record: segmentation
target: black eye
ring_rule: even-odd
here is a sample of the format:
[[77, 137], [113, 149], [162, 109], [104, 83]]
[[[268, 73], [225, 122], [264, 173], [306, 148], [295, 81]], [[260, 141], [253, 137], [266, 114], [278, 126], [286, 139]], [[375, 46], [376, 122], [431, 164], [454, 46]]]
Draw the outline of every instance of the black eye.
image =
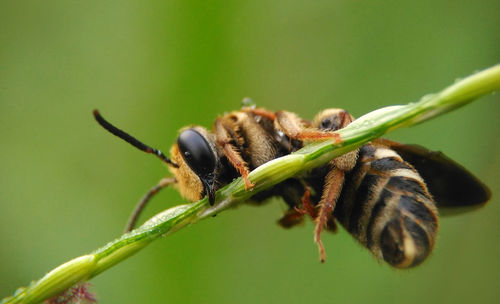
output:
[[329, 118], [326, 118], [321, 121], [321, 123], [320, 128], [324, 130], [331, 130], [333, 125], [333, 121]]
[[216, 159], [215, 154], [212, 148], [203, 136], [193, 129], [187, 129], [180, 134], [177, 143], [183, 157], [186, 162], [193, 171], [199, 176], [205, 176], [214, 172], [216, 165]]

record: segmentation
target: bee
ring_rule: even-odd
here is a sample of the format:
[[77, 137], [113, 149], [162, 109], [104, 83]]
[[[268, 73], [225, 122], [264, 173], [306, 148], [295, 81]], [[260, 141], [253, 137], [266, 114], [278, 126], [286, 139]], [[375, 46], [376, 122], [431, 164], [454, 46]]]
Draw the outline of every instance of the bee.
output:
[[[251, 201], [262, 202], [273, 196], [282, 197], [289, 209], [277, 223], [285, 228], [293, 227], [309, 217], [315, 221], [314, 239], [317, 244], [321, 262], [325, 260], [325, 252], [321, 237], [322, 230], [337, 231], [337, 221], [358, 241], [378, 258], [397, 268], [409, 268], [420, 264], [429, 256], [435, 244], [439, 225], [438, 209], [460, 212], [482, 206], [491, 196], [489, 189], [480, 181], [460, 165], [439, 152], [432, 152], [420, 146], [402, 144], [384, 139], [377, 139], [355, 150], [334, 159], [325, 165], [298, 176], [291, 178], [253, 196]], [[155, 155], [168, 166], [174, 177], [165, 177], [142, 198], [129, 219], [126, 231], [132, 230], [139, 215], [151, 197], [170, 184], [177, 188], [182, 196], [191, 201], [198, 201], [207, 195], [211, 205], [215, 204], [215, 192], [241, 175], [248, 191], [254, 186], [249, 177], [250, 171], [274, 159], [295, 152], [309, 142], [330, 139], [342, 142], [336, 131], [349, 125], [354, 119], [352, 115], [343, 109], [329, 109], [319, 112], [312, 121], [304, 120], [294, 113], [286, 111], [273, 112], [265, 109], [245, 106], [239, 110], [217, 117], [211, 131], [201, 126], [191, 126], [182, 128], [176, 141], [170, 150], [171, 159], [167, 157], [159, 150], [148, 146], [108, 122], [95, 109], [93, 114], [98, 123], [108, 131], [143, 151]]]

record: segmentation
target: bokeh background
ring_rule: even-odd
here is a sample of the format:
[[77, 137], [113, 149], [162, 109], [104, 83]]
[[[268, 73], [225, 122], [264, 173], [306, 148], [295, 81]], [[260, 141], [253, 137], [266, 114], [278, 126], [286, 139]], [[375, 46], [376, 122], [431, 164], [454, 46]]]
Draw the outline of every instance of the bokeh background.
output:
[[[326, 107], [344, 107], [357, 116], [384, 106], [415, 101], [425, 94], [437, 91], [461, 77], [500, 62], [500, 1], [433, 0], [411, 1], [126, 1], [0, 1], [0, 298], [8, 295], [66, 260], [93, 250], [120, 235], [131, 210], [143, 193], [167, 173], [156, 158], [144, 154], [108, 134], [95, 123], [90, 112], [97, 107], [108, 119], [150, 144], [167, 152], [178, 131], [184, 125], [199, 124], [209, 127], [217, 115], [239, 108], [242, 98], [250, 95], [259, 106], [296, 112], [307, 119]], [[101, 303], [496, 303], [500, 297], [500, 143], [499, 138], [500, 98], [497, 93], [423, 125], [390, 133], [389, 139], [419, 144], [443, 151], [475, 173], [493, 190], [493, 199], [485, 208], [469, 214], [442, 219], [437, 248], [423, 266], [407, 271], [395, 270], [377, 261], [344, 231], [324, 235], [328, 262], [320, 264], [312, 237], [313, 223], [285, 231], [274, 224], [285, 209], [279, 199], [261, 207], [243, 206], [187, 228], [153, 243], [141, 252], [90, 281]], [[147, 209], [141, 220], [184, 200], [171, 188], [160, 194]]]

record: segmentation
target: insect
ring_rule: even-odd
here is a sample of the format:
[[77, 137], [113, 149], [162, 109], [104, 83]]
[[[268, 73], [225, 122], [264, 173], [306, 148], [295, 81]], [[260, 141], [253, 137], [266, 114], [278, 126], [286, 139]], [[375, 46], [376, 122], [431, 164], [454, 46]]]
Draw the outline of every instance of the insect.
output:
[[[424, 261], [433, 249], [438, 228], [438, 210], [464, 211], [483, 205], [491, 196], [489, 189], [463, 167], [439, 152], [432, 152], [417, 145], [406, 145], [383, 139], [379, 139], [332, 160], [328, 164], [287, 180], [252, 197], [252, 201], [262, 202], [273, 196], [282, 197], [289, 209], [278, 222], [284, 228], [294, 227], [309, 215], [315, 222], [314, 238], [317, 243], [321, 262], [325, 260], [325, 251], [321, 239], [322, 230], [336, 231], [338, 222], [364, 246], [376, 256], [397, 268], [407, 268], [415, 266]], [[254, 186], [248, 176], [250, 171], [271, 160], [291, 153], [301, 148], [308, 142], [328, 139], [341, 140], [336, 132], [349, 124], [355, 119], [344, 109], [329, 109], [321, 111], [312, 121], [305, 120], [291, 112], [283, 111], [273, 112], [262, 108], [244, 107], [239, 110], [220, 116], [215, 120], [212, 132], [200, 126], [192, 126], [181, 129], [178, 137], [170, 151], [171, 158], [166, 157], [162, 152], [146, 145], [109, 123], [94, 109], [94, 115], [99, 124], [107, 130], [141, 150], [155, 155], [168, 166], [174, 177], [164, 178], [143, 197], [132, 214], [125, 231], [132, 230], [139, 214], [153, 195], [166, 186], [174, 185], [187, 200], [196, 201], [208, 195], [210, 204], [214, 204], [216, 191], [236, 178], [242, 176], [247, 191]]]

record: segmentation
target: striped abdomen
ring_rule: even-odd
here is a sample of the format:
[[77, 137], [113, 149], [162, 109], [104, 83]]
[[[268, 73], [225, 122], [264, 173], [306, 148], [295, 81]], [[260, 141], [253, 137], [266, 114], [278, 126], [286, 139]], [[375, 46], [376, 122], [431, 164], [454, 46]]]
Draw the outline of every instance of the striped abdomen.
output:
[[416, 266], [428, 256], [434, 246], [438, 225], [438, 212], [433, 200], [420, 176], [414, 168], [403, 160], [395, 151], [382, 147], [371, 145], [365, 145], [360, 149], [358, 162], [355, 167], [346, 177], [343, 189], [335, 210], [335, 216], [349, 232], [378, 257], [382, 258], [394, 267], [405, 268]]

